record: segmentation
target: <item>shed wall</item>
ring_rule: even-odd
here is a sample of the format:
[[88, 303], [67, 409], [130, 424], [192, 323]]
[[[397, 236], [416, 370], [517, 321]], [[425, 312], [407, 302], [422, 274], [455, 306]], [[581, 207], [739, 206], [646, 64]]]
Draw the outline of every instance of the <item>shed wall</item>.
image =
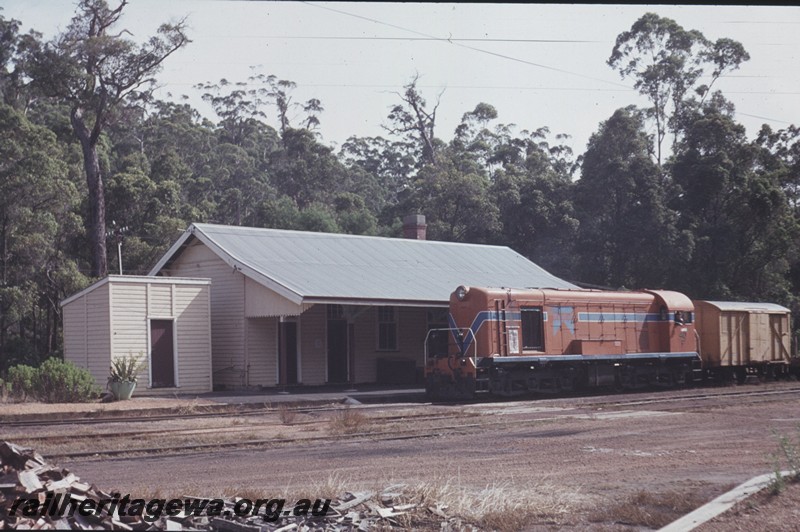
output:
[[105, 387], [109, 372], [111, 347], [110, 330], [109, 287], [107, 283], [65, 305], [63, 310], [65, 359], [81, 367], [88, 369], [99, 386]]
[[[147, 305], [148, 285], [141, 283], [112, 282], [108, 284], [110, 291], [112, 327], [112, 348], [110, 353], [113, 358], [120, 358], [129, 355], [147, 357], [149, 352], [148, 333], [148, 314]], [[146, 368], [140, 373], [137, 383], [137, 388], [140, 392], [150, 387], [149, 373]]]
[[131, 355], [144, 355], [149, 361], [150, 349], [150, 319], [165, 319], [173, 321], [174, 346], [176, 361], [175, 387], [151, 388], [151, 371], [147, 367], [140, 373], [137, 389], [152, 394], [166, 394], [178, 391], [185, 393], [200, 393], [212, 390], [210, 373], [211, 355], [211, 337], [208, 325], [208, 318], [210, 309], [209, 286], [205, 284], [194, 285], [188, 284], [126, 282], [122, 280], [114, 280], [109, 283], [111, 304], [112, 336], [112, 356], [116, 358]]

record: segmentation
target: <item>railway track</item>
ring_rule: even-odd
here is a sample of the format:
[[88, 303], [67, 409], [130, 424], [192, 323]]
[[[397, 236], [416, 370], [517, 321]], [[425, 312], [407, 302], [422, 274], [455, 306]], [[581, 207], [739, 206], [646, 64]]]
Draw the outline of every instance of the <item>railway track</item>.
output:
[[674, 402], [695, 401], [700, 401], [723, 398], [758, 397], [764, 397], [778, 395], [800, 395], [800, 384], [796, 384], [795, 387], [775, 390], [756, 390], [734, 391], [722, 391], [718, 393], [713, 392], [667, 397], [660, 396], [655, 396], [625, 401], [612, 401], [597, 403], [591, 403], [592, 406], [616, 406], [625, 407], [664, 403]]
[[[447, 413], [437, 412], [431, 413], [421, 412], [369, 417], [371, 426], [384, 425], [383, 429], [372, 430], [342, 435], [327, 434], [280, 437], [280, 430], [287, 427], [277, 421], [222, 428], [181, 428], [173, 430], [151, 430], [148, 434], [190, 438], [194, 436], [211, 435], [221, 437], [233, 435], [237, 439], [210, 443], [187, 441], [165, 445], [116, 448], [98, 446], [89, 450], [47, 453], [51, 457], [60, 459], [111, 458], [126, 458], [138, 456], [202, 453], [214, 450], [231, 451], [292, 445], [321, 446], [329, 445], [333, 442], [348, 443], [387, 441], [441, 437], [490, 429], [501, 430], [505, 427], [519, 428], [540, 425], [553, 419], [594, 417], [600, 415], [615, 416], [607, 411], [615, 410], [624, 415], [664, 415], [647, 411], [637, 414], [635, 410], [627, 413], [624, 409], [650, 405], [662, 405], [658, 411], [669, 411], [675, 408], [662, 408], [672, 403], [680, 407], [688, 402], [717, 400], [742, 402], [746, 399], [750, 405], [755, 398], [771, 402], [780, 397], [800, 395], [800, 385], [794, 387], [775, 390], [715, 391], [707, 393], [684, 394], [676, 396], [655, 396], [641, 397], [627, 401], [601, 401], [576, 404], [569, 408], [557, 408], [543, 416], [524, 417], [527, 412], [515, 412], [514, 409], [543, 403], [531, 402], [517, 402], [505, 405], [513, 416], [495, 416], [492, 412], [480, 413], [483, 404], [463, 405], [469, 412], [459, 411]], [[129, 431], [125, 433], [84, 435], [85, 439], [112, 440], [116, 437], [127, 439], [144, 436], [141, 431]], [[30, 437], [31, 442], [55, 442], [76, 439], [63, 433]], [[276, 436], [268, 438], [258, 437], [258, 432], [275, 428]], [[293, 424], [297, 426], [317, 424], [321, 421], [310, 421]], [[329, 407], [318, 411], [345, 410], [341, 407], [333, 409]], [[257, 436], [245, 439], [237, 436], [248, 436]], [[497, 402], [489, 406], [498, 407]]]
[[[175, 428], [165, 427], [157, 429], [120, 432], [114, 432], [78, 434], [73, 433], [41, 434], [30, 435], [25, 438], [39, 442], [55, 442], [68, 440], [73, 441], [80, 439], [111, 439], [115, 438], [138, 437], [149, 435], [163, 435], [174, 436], [183, 435], [226, 434], [273, 428], [279, 430], [288, 426], [295, 427], [318, 425], [320, 420], [302, 421], [294, 421], [290, 423], [285, 423], [278, 420], [266, 422], [248, 422], [244, 425], [225, 427], [190, 428]], [[373, 416], [369, 419], [378, 422], [395, 422], [410, 419], [417, 421], [433, 421], [453, 418], [459, 416], [457, 412], [446, 414], [404, 414], [385, 416]], [[124, 420], [118, 420], [117, 423], [124, 423]]]
[[[44, 427], [64, 425], [97, 425], [117, 423], [145, 423], [176, 420], [195, 419], [233, 418], [237, 417], [274, 414], [280, 412], [281, 408], [269, 407], [239, 410], [186, 412], [178, 412], [166, 414], [142, 415], [127, 416], [122, 413], [113, 416], [101, 417], [97, 416], [73, 417], [68, 417], [60, 419], [20, 419], [0, 420], [3, 426], [8, 428], [23, 427]], [[347, 408], [368, 410], [386, 408], [394, 406], [390, 404], [363, 404], [361, 405], [337, 405], [315, 406], [289, 407], [284, 409], [299, 414], [309, 414], [329, 412]]]

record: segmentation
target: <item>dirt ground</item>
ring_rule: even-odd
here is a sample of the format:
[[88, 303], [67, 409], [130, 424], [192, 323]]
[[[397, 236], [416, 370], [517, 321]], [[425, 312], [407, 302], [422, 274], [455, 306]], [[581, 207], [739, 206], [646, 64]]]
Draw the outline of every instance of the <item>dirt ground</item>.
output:
[[0, 403], [0, 410], [4, 418], [28, 415], [51, 414], [63, 413], [68, 414], [95, 414], [107, 412], [115, 412], [131, 410], [143, 410], [193, 408], [199, 406], [215, 405], [216, 403], [204, 399], [192, 398], [148, 397], [134, 397], [129, 400], [104, 403], [99, 402], [81, 403], [48, 403], [32, 402], [16, 403], [10, 402]]
[[[567, 398], [457, 405], [390, 406], [365, 411], [366, 424], [354, 435], [333, 432], [331, 414], [308, 414], [298, 425], [282, 424], [276, 419], [243, 418], [229, 427], [240, 431], [258, 425], [258, 438], [275, 438], [275, 444], [259, 444], [252, 448], [173, 452], [137, 457], [63, 458], [58, 463], [101, 488], [143, 496], [230, 496], [269, 497], [300, 493], [313, 497], [329, 496], [327, 492], [378, 489], [398, 484], [429, 490], [444, 488], [477, 505], [491, 495], [501, 511], [526, 512], [522, 528], [529, 530], [649, 530], [658, 528], [754, 476], [773, 470], [779, 435], [798, 435], [800, 420], [800, 383], [719, 390], [719, 398], [700, 398], [697, 391], [675, 391], [596, 398]], [[771, 502], [780, 502], [767, 521], [763, 513], [744, 507], [702, 530], [735, 530], [744, 519], [755, 520], [741, 530], [797, 530], [798, 488], [793, 485]], [[169, 423], [155, 422], [139, 429], [148, 432], [168, 431]], [[780, 392], [791, 388], [792, 393], [730, 396], [730, 392]], [[192, 424], [214, 431], [201, 420], [185, 420], [181, 428]], [[47, 432], [64, 431], [65, 437], [75, 428], [52, 426]], [[380, 416], [395, 415], [391, 422]], [[43, 439], [37, 446], [51, 445]], [[136, 447], [136, 437], [127, 444]]]

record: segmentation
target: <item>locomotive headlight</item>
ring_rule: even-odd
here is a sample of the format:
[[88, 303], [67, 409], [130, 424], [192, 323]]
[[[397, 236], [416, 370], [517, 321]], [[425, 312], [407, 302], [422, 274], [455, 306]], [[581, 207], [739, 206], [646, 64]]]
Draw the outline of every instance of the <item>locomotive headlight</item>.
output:
[[463, 301], [466, 296], [468, 292], [468, 288], [462, 285], [457, 288], [455, 292], [456, 296], [459, 301]]

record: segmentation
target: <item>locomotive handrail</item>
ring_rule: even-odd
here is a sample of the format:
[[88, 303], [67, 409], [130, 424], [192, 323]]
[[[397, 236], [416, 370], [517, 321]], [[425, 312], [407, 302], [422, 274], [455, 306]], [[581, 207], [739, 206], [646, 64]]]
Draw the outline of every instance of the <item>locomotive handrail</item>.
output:
[[[436, 328], [432, 329], [429, 329], [426, 335], [424, 343], [424, 365], [427, 366], [428, 352], [428, 341], [431, 333], [438, 331], [446, 331], [451, 334], [456, 333], [460, 333], [463, 331], [458, 328]], [[471, 335], [472, 342], [471, 342], [474, 355], [472, 357], [475, 364], [477, 367], [477, 342], [474, 333], [470, 328], [465, 331]], [[465, 353], [461, 353], [463, 357]]]

